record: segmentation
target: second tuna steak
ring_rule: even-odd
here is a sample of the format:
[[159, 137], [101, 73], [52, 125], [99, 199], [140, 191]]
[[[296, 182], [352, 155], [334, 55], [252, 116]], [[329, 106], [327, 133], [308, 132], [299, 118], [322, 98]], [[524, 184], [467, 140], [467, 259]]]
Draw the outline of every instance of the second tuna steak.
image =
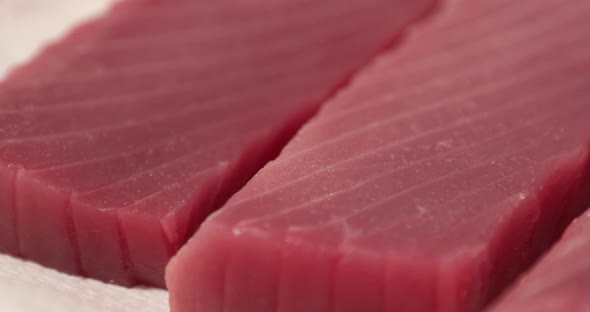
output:
[[167, 279], [174, 312], [345, 312], [372, 311], [457, 312], [478, 311], [557, 238], [566, 224], [588, 204], [590, 121], [589, 93], [590, 85], [590, 1], [561, 2], [561, 0], [481, 1], [450, 1], [437, 19], [410, 35], [410, 39], [358, 76], [349, 87], [324, 105], [320, 113], [297, 134], [276, 160], [265, 167], [215, 215], [209, 218], [168, 267]]
[[79, 28], [63, 41], [49, 48], [33, 62], [15, 72], [0, 87], [0, 251], [16, 254], [58, 269], [123, 284], [143, 283], [164, 286], [163, 267], [212, 209], [221, 203], [281, 148], [284, 143], [317, 108], [319, 104], [353, 73], [396, 37], [401, 29], [428, 9], [431, 1], [352, 0], [236, 1], [162, 1], [132, 0], [122, 2], [103, 18]]

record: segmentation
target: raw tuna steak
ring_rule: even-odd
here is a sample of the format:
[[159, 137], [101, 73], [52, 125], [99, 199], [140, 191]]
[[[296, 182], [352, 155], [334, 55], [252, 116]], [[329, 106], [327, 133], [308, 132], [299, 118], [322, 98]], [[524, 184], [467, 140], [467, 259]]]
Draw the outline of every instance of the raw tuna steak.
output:
[[164, 286], [164, 265], [210, 211], [222, 202], [278, 151], [295, 130], [316, 110], [319, 103], [385, 46], [411, 21], [429, 9], [432, 1], [350, 0], [237, 1], [133, 0], [120, 3], [103, 18], [79, 28], [63, 41], [48, 48], [34, 62], [15, 71], [0, 88], [0, 249], [61, 270], [124, 284], [143, 283]]
[[216, 214], [212, 215], [169, 265], [167, 277], [174, 312], [414, 311], [477, 311], [554, 240], [565, 225], [584, 208], [589, 189], [580, 189], [590, 173], [586, 168], [590, 141], [590, 41], [590, 2], [551, 0], [499, 1], [493, 0], [471, 1], [449, 1], [436, 18], [414, 32], [406, 42], [361, 73], [348, 88], [326, 103], [318, 115], [301, 130], [275, 160], [266, 166]]
[[590, 212], [575, 221], [568, 229], [561, 241], [556, 244], [552, 249], [531, 272], [527, 273], [522, 279], [501, 301], [495, 308], [491, 309], [492, 312], [518, 312], [522, 311], [537, 312], [556, 312], [560, 311], [577, 312], [584, 312], [590, 310], [590, 267], [588, 261], [590, 254]]

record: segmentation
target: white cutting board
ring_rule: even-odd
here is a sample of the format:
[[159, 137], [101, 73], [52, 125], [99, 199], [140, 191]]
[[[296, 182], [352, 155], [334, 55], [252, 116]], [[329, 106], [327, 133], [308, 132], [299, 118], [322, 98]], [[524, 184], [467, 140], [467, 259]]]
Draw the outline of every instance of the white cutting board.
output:
[[[0, 312], [145, 312], [157, 312], [168, 311], [168, 297], [166, 291], [151, 289], [129, 289], [106, 284], [96, 281], [70, 276], [24, 261], [0, 254]], [[72, 26], [89, 17], [103, 12], [113, 0], [0, 0], [0, 79], [15, 65], [26, 61], [34, 55], [42, 45], [60, 37]]]

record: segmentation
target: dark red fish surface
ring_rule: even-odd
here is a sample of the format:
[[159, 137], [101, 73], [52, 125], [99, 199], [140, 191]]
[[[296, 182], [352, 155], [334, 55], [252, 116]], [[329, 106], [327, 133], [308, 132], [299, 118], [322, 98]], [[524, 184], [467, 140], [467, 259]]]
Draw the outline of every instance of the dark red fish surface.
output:
[[276, 160], [266, 166], [218, 212], [210, 217], [166, 269], [173, 312], [288, 312], [369, 311], [456, 312], [479, 311], [558, 238], [563, 228], [588, 205], [590, 170], [589, 164], [590, 132], [590, 1], [535, 0], [513, 1], [503, 0], [447, 1], [435, 17], [411, 33], [401, 45], [381, 57], [353, 80], [351, 85], [325, 104], [317, 116], [294, 137]]
[[192, 234], [202, 220], [243, 184], [268, 160], [274, 157], [299, 126], [315, 112], [321, 102], [396, 38], [406, 25], [429, 10], [432, 1], [350, 0], [237, 1], [132, 0], [121, 2], [103, 17], [78, 28], [62, 41], [49, 47], [31, 63], [15, 71], [0, 87], [0, 251], [18, 255], [63, 271], [128, 285], [138, 283], [164, 286], [164, 268], [169, 259]]

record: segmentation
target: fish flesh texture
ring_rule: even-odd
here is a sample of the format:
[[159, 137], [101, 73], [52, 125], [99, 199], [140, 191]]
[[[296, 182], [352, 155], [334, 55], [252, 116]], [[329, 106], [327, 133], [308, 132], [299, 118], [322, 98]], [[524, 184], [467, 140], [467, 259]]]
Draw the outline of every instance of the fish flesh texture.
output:
[[120, 2], [102, 17], [78, 27], [63, 40], [48, 47], [30, 63], [15, 70], [0, 86], [0, 251], [21, 256], [62, 271], [127, 285], [140, 283], [164, 287], [164, 268], [170, 258], [191, 235], [206, 216], [222, 203], [282, 148], [299, 126], [315, 112], [320, 104], [356, 71], [392, 42], [407, 25], [430, 9], [433, 1], [349, 0], [238, 1], [131, 0]]
[[278, 158], [265, 166], [226, 205], [209, 217], [166, 268], [173, 312], [414, 311], [467, 312], [481, 309], [558, 238], [565, 226], [588, 205], [588, 194], [590, 133], [588, 92], [590, 83], [590, 2], [551, 0], [488, 0], [476, 1], [446, 1], [434, 17], [412, 30], [404, 41], [390, 52], [384, 54], [354, 78], [350, 85], [324, 104], [321, 110], [284, 148]]
[[582, 312], [590, 310], [589, 292], [590, 288], [590, 268], [588, 264], [588, 257], [590, 253], [590, 213], [586, 213], [569, 226], [563, 237], [538, 264], [519, 281], [500, 301], [496, 306], [490, 309], [491, 312], [525, 311], [536, 312], [548, 312], [561, 311]]

